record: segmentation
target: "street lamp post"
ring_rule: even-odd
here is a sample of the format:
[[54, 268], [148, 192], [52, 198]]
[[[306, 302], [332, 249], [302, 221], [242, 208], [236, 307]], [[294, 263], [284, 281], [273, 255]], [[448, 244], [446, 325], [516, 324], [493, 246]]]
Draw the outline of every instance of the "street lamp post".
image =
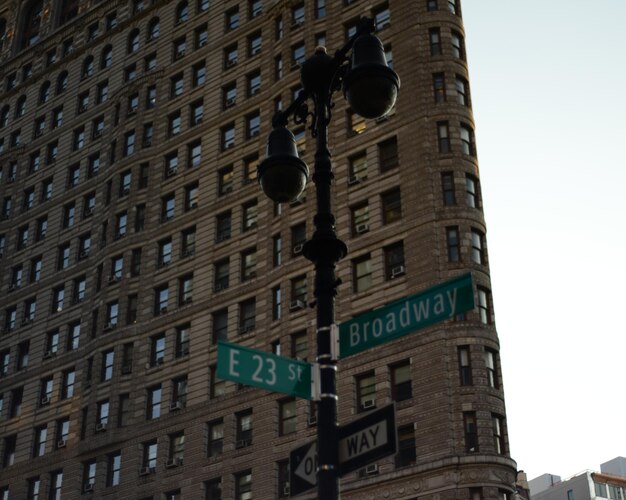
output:
[[[318, 403], [318, 469], [318, 499], [331, 500], [339, 498], [338, 469], [338, 435], [336, 378], [337, 364], [332, 345], [331, 328], [334, 323], [335, 298], [339, 281], [335, 274], [336, 263], [348, 253], [344, 242], [337, 238], [331, 200], [331, 185], [334, 178], [328, 141], [328, 131], [333, 105], [332, 93], [342, 89], [353, 111], [366, 118], [383, 117], [394, 105], [400, 83], [397, 74], [387, 66], [382, 43], [373, 34], [375, 28], [372, 19], [362, 17], [356, 32], [332, 58], [323, 47], [318, 47], [314, 55], [301, 65], [302, 90], [292, 104], [284, 111], [277, 112], [273, 119], [273, 129], [268, 138], [267, 156], [258, 167], [259, 183], [267, 196], [277, 202], [294, 201], [305, 190], [309, 167], [298, 157], [294, 136], [287, 128], [289, 117], [293, 115], [295, 123], [304, 123], [311, 117], [311, 132], [316, 141], [315, 160], [313, 178], [316, 188], [317, 211], [313, 219], [315, 228], [312, 238], [304, 244], [303, 255], [315, 264], [315, 279], [314, 294], [317, 306], [317, 360], [320, 370], [320, 399]], [[313, 102], [313, 110], [309, 111], [307, 104], [309, 97]]]

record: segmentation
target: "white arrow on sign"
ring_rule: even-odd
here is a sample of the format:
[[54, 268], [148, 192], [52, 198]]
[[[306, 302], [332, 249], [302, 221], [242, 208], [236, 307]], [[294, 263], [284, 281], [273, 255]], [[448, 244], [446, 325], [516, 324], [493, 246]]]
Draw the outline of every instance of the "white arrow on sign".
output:
[[306, 454], [296, 469], [294, 474], [296, 475], [310, 484], [313, 485], [317, 484], [317, 479], [316, 475], [317, 469], [317, 449], [316, 442], [312, 442]]

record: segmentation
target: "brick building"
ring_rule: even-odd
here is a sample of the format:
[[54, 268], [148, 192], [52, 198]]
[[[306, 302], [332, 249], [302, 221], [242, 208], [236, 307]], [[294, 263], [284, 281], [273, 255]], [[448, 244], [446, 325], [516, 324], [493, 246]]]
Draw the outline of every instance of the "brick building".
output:
[[[335, 172], [334, 204], [339, 235], [349, 246], [349, 256], [339, 264], [338, 322], [469, 271], [474, 275], [476, 310], [338, 362], [339, 424], [344, 424], [377, 407], [396, 401], [399, 453], [341, 479], [343, 499], [503, 499], [513, 493], [516, 467], [509, 454], [497, 335], [494, 324], [460, 0], [325, 1], [219, 0], [17, 0], [0, 4], [0, 292], [0, 498], [232, 499], [289, 497], [288, 452], [315, 437], [315, 405], [215, 378], [217, 339], [314, 361], [313, 266], [301, 256], [302, 244], [311, 233], [315, 196], [312, 184], [299, 202], [276, 206], [261, 193], [255, 178], [274, 110], [289, 103], [299, 88], [298, 64], [320, 44], [339, 49], [364, 14], [374, 17], [389, 61], [403, 80], [397, 106], [385, 119], [365, 120], [352, 114], [338, 94], [330, 136]], [[303, 126], [293, 128], [302, 157], [312, 167], [313, 140]]]

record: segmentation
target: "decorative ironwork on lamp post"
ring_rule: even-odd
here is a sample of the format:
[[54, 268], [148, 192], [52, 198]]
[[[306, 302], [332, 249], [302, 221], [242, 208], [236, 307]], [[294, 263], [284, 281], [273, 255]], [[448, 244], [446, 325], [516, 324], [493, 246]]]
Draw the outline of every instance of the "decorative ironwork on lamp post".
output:
[[[333, 177], [330, 151], [328, 147], [328, 127], [332, 114], [334, 92], [342, 90], [353, 111], [364, 118], [378, 118], [389, 112], [395, 103], [400, 84], [398, 75], [387, 65], [382, 43], [373, 33], [376, 28], [372, 19], [363, 17], [356, 32], [331, 58], [324, 47], [318, 47], [313, 56], [303, 62], [300, 74], [302, 89], [292, 104], [286, 109], [275, 114], [272, 121], [273, 129], [268, 138], [267, 156], [258, 166], [258, 180], [265, 194], [274, 201], [281, 203], [296, 200], [305, 188], [309, 173], [306, 163], [299, 158], [294, 136], [287, 128], [289, 116], [293, 116], [297, 125], [311, 120], [310, 130], [316, 142], [313, 178], [316, 188], [317, 211], [313, 218], [315, 229], [313, 237], [304, 244], [303, 255], [315, 264], [315, 279], [314, 294], [317, 306], [317, 359], [320, 369], [320, 399], [318, 403], [318, 471], [318, 499], [332, 500], [339, 498], [337, 429], [336, 357], [331, 346], [331, 328], [334, 323], [334, 304], [339, 282], [335, 274], [336, 263], [348, 253], [344, 242], [337, 238], [331, 200], [331, 186]], [[314, 108], [310, 111], [307, 102], [311, 98]]]

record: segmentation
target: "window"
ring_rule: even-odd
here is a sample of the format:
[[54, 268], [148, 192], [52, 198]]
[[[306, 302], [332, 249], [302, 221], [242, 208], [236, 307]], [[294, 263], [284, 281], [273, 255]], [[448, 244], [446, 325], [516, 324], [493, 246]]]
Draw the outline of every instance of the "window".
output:
[[357, 393], [356, 395], [357, 399], [357, 411], [359, 412], [376, 407], [376, 385], [374, 372], [368, 372], [368, 373], [360, 375], [355, 378]]
[[452, 52], [454, 57], [465, 61], [465, 49], [463, 36], [459, 33], [453, 30], [451, 34], [452, 46]]
[[361, 203], [350, 208], [351, 213], [352, 231], [352, 236], [357, 236], [365, 233], [369, 231], [369, 207], [367, 201]]
[[183, 0], [177, 5], [176, 10], [176, 22], [181, 23], [186, 22], [189, 18], [189, 7], [187, 1]]
[[233, 81], [227, 85], [222, 88], [223, 104], [223, 108], [226, 109], [235, 105], [236, 103], [237, 92], [236, 81]]
[[169, 289], [167, 284], [158, 287], [154, 289], [154, 315], [156, 316], [161, 315], [167, 313], [168, 309], [169, 293]]
[[427, 11], [431, 12], [434, 11], [438, 10], [437, 0], [426, 0], [427, 6]]
[[479, 451], [478, 440], [478, 435], [476, 421], [476, 412], [464, 412], [463, 415], [464, 430], [465, 440], [465, 451], [469, 453], [475, 453]]
[[492, 423], [494, 442], [494, 448], [496, 453], [502, 455], [506, 454], [506, 445], [504, 429], [505, 422], [503, 417], [492, 413]]
[[121, 467], [121, 452], [117, 451], [112, 453], [108, 454], [107, 459], [106, 487], [116, 486], [120, 484]]
[[238, 413], [235, 415], [236, 419], [236, 448], [240, 448], [250, 446], [252, 443], [252, 408]]
[[240, 23], [240, 20], [238, 6], [225, 12], [225, 18], [226, 30], [232, 30], [238, 28]]
[[307, 290], [306, 275], [302, 275], [292, 279], [291, 282], [291, 298], [290, 311], [294, 311], [306, 308], [307, 300]]
[[493, 324], [493, 318], [491, 298], [491, 292], [487, 289], [483, 287], [478, 287], [478, 310], [479, 314], [480, 322], [484, 324]]
[[448, 262], [461, 262], [460, 245], [460, 239], [458, 226], [450, 226], [446, 228], [446, 242], [447, 248]]
[[182, 120], [180, 111], [176, 111], [168, 116], [168, 133], [170, 137], [180, 134], [182, 129]]
[[279, 436], [282, 436], [295, 433], [297, 421], [296, 416], [296, 401], [293, 397], [285, 400], [279, 401]]
[[458, 346], [458, 361], [459, 365], [460, 385], [463, 386], [469, 386], [473, 384], [472, 373], [471, 361], [470, 346]]
[[400, 188], [395, 188], [381, 195], [382, 212], [383, 224], [388, 224], [400, 220], [402, 216], [401, 201], [401, 195]]
[[472, 228], [471, 233], [471, 260], [478, 264], [486, 264], [485, 251], [485, 237], [484, 233], [476, 229]]
[[444, 206], [452, 206], [456, 205], [456, 200], [454, 180], [454, 174], [451, 172], [445, 172], [441, 174], [442, 191], [443, 197], [443, 202]]
[[53, 392], [53, 376], [49, 376], [41, 380], [40, 391], [40, 407], [50, 404]]
[[164, 222], [170, 220], [174, 217], [175, 213], [175, 195], [172, 193], [163, 197], [161, 200], [161, 221]]
[[242, 206], [243, 216], [243, 224], [242, 231], [247, 231], [256, 228], [257, 224], [257, 219], [258, 211], [256, 199], [252, 201], [247, 203]]
[[157, 461], [157, 452], [158, 448], [156, 439], [145, 443], [143, 443], [143, 453], [142, 464], [145, 471], [149, 473], [156, 471]]
[[118, 410], [117, 421], [118, 427], [123, 427], [129, 424], [130, 416], [130, 398], [129, 394], [120, 394], [118, 398]]
[[498, 354], [496, 351], [489, 349], [485, 349], [484, 357], [487, 374], [487, 382], [490, 387], [497, 389], [499, 388], [498, 363]]
[[440, 29], [438, 28], [431, 28], [429, 31], [429, 38], [430, 52], [431, 56], [437, 56], [442, 54], [441, 48]]
[[161, 413], [161, 405], [162, 391], [160, 384], [147, 389], [147, 415], [146, 417], [149, 421], [160, 417]]
[[187, 324], [176, 327], [176, 332], [175, 357], [180, 358], [188, 355], [190, 351], [190, 325], [188, 324]]
[[57, 79], [56, 92], [57, 96], [63, 92], [67, 89], [69, 84], [69, 80], [67, 71], [62, 71], [59, 75]]
[[82, 302], [84, 300], [86, 293], [86, 277], [83, 275], [73, 280], [72, 302], [75, 304]]
[[349, 158], [349, 170], [350, 176], [348, 182], [350, 184], [355, 184], [367, 179], [367, 170], [368, 172], [367, 157], [364, 152]]
[[178, 279], [178, 287], [179, 295], [178, 299], [179, 305], [186, 305], [192, 303], [193, 289], [193, 274], [189, 274], [182, 277]]
[[[27, 495], [28, 500], [39, 500], [41, 491], [41, 480], [39, 477], [36, 477], [28, 479], [27, 490]], [[8, 496], [6, 497], [1, 497], [5, 500]]]
[[392, 388], [392, 397], [394, 401], [398, 402], [411, 399], [412, 395], [412, 386], [410, 368], [410, 360], [391, 366]]
[[184, 187], [185, 189], [184, 208], [186, 212], [194, 209], [198, 207], [199, 186], [197, 181]]
[[479, 182], [478, 178], [470, 174], [466, 174], [466, 203], [468, 207], [475, 208], [479, 208], [481, 205], [480, 201], [481, 199], [480, 195]]
[[247, 42], [248, 50], [248, 56], [253, 57], [261, 52], [262, 44], [262, 37], [260, 31], [248, 36]]
[[282, 263], [282, 238], [279, 233], [272, 238], [272, 250], [273, 266], [276, 267], [280, 266]]
[[281, 319], [281, 291], [280, 286], [276, 286], [272, 288], [272, 320], [275, 321]]
[[105, 22], [106, 30], [109, 31], [115, 29], [117, 26], [117, 15], [116, 11], [113, 11], [106, 16]]
[[193, 72], [192, 75], [193, 76], [192, 81], [193, 87], [196, 87], [205, 83], [206, 79], [206, 69], [204, 61], [203, 61], [191, 67]]
[[398, 166], [398, 152], [397, 139], [395, 136], [378, 144], [380, 172], [385, 172]]
[[196, 231], [196, 226], [191, 227], [186, 229], [181, 232], [182, 241], [181, 242], [181, 255], [183, 258], [193, 256], [195, 253]]
[[468, 107], [470, 106], [469, 87], [468, 81], [463, 77], [459, 75], [456, 75], [455, 82], [455, 87], [457, 96], [457, 100], [458, 104]]
[[73, 141], [72, 146], [74, 151], [77, 151], [83, 148], [85, 144], [85, 130], [84, 125], [74, 130], [73, 137]]
[[246, 250], [241, 253], [241, 280], [245, 281], [256, 277], [256, 263], [257, 259], [256, 248], [252, 248], [247, 250]]
[[258, 70], [247, 75], [247, 91], [248, 97], [255, 95], [260, 91], [261, 85], [261, 74]]
[[78, 348], [80, 344], [80, 322], [73, 323], [68, 326], [67, 349], [69, 351], [74, 350]]
[[223, 451], [224, 428], [223, 419], [220, 418], [208, 424], [208, 442], [207, 453], [209, 457], [214, 457], [220, 455]]
[[223, 309], [212, 313], [213, 326], [212, 331], [212, 343], [216, 345], [218, 341], [226, 341], [228, 336], [228, 313], [227, 309]]
[[305, 59], [305, 48], [304, 41], [292, 46], [291, 50], [292, 62], [291, 60], [292, 69], [294, 69], [303, 63]]
[[304, 24], [305, 18], [305, 7], [303, 2], [294, 5], [291, 9], [291, 14], [292, 28], [296, 28]]
[[204, 25], [197, 27], [194, 32], [194, 45], [196, 50], [200, 48], [205, 46], [208, 42], [208, 31], [207, 26], [205, 23]]
[[247, 140], [258, 136], [260, 132], [260, 126], [261, 122], [260, 118], [260, 114], [258, 111], [246, 116], [246, 134]]
[[235, 127], [233, 122], [221, 129], [221, 144], [222, 150], [227, 150], [233, 148], [235, 145]]
[[63, 470], [58, 470], [50, 473], [50, 481], [49, 500], [61, 500], [62, 496]]
[[239, 307], [239, 333], [244, 334], [251, 331], [255, 329], [256, 313], [256, 301], [254, 297], [240, 302]]
[[315, 17], [316, 19], [320, 19], [326, 16], [326, 0], [315, 0], [315, 4], [314, 9]]
[[[177, 465], [182, 465], [183, 463], [185, 442], [185, 436], [183, 431], [173, 434], [169, 435], [169, 443], [168, 464]], [[170, 498], [181, 498], [179, 497], [167, 496]]]
[[110, 349], [102, 353], [101, 381], [106, 381], [111, 380], [113, 376], [114, 356], [114, 350]]
[[51, 311], [53, 313], [58, 313], [62, 311], [64, 306], [64, 299], [65, 291], [63, 286], [53, 288], [52, 304]]
[[15, 462], [16, 452], [17, 435], [12, 435], [4, 437], [3, 456], [2, 464], [4, 468], [14, 465]]
[[461, 124], [460, 131], [462, 151], [464, 155], [465, 154], [475, 156], [476, 153], [475, 148], [474, 134], [473, 130], [470, 126], [465, 124]]
[[201, 166], [202, 162], [202, 148], [201, 141], [197, 140], [187, 145], [187, 166], [191, 168], [195, 168]]
[[84, 60], [82, 68], [82, 73], [81, 75], [83, 79], [93, 76], [95, 70], [94, 67], [94, 60], [93, 56], [90, 55]]
[[263, 4], [262, 0], [249, 0], [249, 10], [250, 18], [253, 18], [258, 16], [262, 13], [263, 9]]
[[292, 256], [295, 256], [301, 254], [303, 249], [303, 246], [306, 240], [306, 226], [304, 222], [291, 227], [291, 231], [292, 251]]
[[95, 459], [83, 463], [83, 491], [92, 491], [95, 485], [96, 479], [96, 473], [97, 463]]
[[148, 41], [152, 41], [159, 37], [160, 33], [160, 22], [159, 17], [151, 19], [151, 20], [148, 25], [148, 30], [147, 39]]
[[219, 243], [225, 241], [231, 237], [231, 225], [232, 217], [230, 209], [229, 211], [222, 213], [217, 215], [216, 220], [216, 242]]
[[377, 10], [374, 14], [374, 19], [376, 31], [380, 31], [390, 25], [390, 13], [389, 8], [386, 4], [385, 6]]
[[219, 261], [214, 264], [214, 273], [215, 279], [214, 290], [217, 292], [228, 288], [229, 284], [229, 258], [226, 258]]
[[[26, 340], [18, 343], [17, 354], [17, 365], [16, 363], [17, 370], [22, 370], [27, 368], [29, 363], [30, 340]], [[0, 404], [0, 415], [2, 409]]]
[[416, 461], [416, 455], [414, 429], [413, 424], [398, 427], [398, 452], [395, 458], [395, 464], [396, 468], [405, 467], [405, 466], [414, 465]]
[[224, 49], [224, 68], [227, 69], [231, 68], [237, 64], [238, 60], [238, 50], [237, 43], [233, 45], [229, 46]]
[[439, 153], [450, 153], [450, 144], [449, 133], [448, 122], [437, 122], [438, 145], [438, 149]]

